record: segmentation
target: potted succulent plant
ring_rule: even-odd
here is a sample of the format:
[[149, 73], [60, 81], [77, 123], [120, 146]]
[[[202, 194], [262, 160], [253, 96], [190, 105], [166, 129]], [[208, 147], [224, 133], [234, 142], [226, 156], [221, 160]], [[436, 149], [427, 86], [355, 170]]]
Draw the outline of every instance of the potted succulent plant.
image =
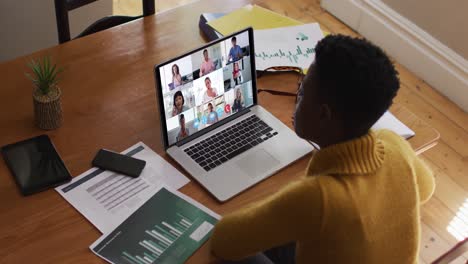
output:
[[50, 57], [47, 56], [38, 60], [32, 60], [28, 65], [32, 72], [25, 75], [34, 83], [33, 95], [33, 99], [35, 122], [39, 128], [48, 130], [55, 129], [61, 126], [63, 122], [63, 117], [61, 103], [61, 91], [57, 84], [58, 84], [59, 76], [63, 69], [55, 64], [51, 63]]

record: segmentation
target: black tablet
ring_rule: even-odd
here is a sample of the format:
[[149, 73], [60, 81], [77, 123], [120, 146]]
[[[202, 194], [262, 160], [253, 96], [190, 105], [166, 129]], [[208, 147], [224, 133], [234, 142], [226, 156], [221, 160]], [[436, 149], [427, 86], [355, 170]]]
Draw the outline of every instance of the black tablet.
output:
[[28, 195], [45, 190], [71, 180], [71, 176], [57, 152], [48, 135], [43, 135], [1, 147], [3, 157], [23, 195]]

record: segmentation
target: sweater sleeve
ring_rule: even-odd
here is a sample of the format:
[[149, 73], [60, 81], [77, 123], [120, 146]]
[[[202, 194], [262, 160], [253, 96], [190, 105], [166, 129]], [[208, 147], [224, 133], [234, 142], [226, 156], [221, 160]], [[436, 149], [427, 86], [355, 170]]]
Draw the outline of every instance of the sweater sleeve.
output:
[[272, 196], [262, 201], [256, 203], [246, 208], [225, 216], [216, 226], [211, 239], [212, 250], [215, 255], [224, 259], [233, 260], [238, 260], [268, 249], [298, 240], [304, 236], [317, 236], [320, 232], [322, 217], [322, 195], [318, 183], [315, 179], [307, 178], [291, 184]]
[[412, 166], [415, 171], [413, 171], [418, 190], [420, 201], [421, 203], [425, 203], [432, 195], [434, 191], [435, 187], [435, 183], [432, 171], [426, 165], [416, 154], [409, 143], [401, 137], [389, 130], [380, 130], [376, 133], [378, 133], [380, 137], [384, 137], [385, 140], [397, 145], [398, 145], [400, 150], [403, 151], [404, 155]]
[[432, 195], [435, 189], [435, 182], [432, 171], [427, 167], [427, 166], [419, 157], [415, 157], [414, 160], [414, 164], [416, 181], [418, 188], [420, 200], [421, 203], [425, 203]]

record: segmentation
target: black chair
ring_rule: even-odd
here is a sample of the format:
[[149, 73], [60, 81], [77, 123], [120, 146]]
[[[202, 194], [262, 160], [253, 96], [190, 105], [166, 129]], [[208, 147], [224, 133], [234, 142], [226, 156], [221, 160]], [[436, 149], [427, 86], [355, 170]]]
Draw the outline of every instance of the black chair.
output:
[[[80, 7], [91, 3], [98, 0], [55, 0], [55, 5], [56, 17], [58, 33], [58, 39], [60, 44], [71, 40], [70, 33], [68, 13], [70, 11]], [[155, 0], [142, 0], [143, 10], [143, 15], [137, 16], [111, 16], [105, 17], [97, 21], [84, 30], [81, 34], [80, 34], [75, 38], [78, 38], [101, 31], [145, 16], [152, 15], [155, 13]]]

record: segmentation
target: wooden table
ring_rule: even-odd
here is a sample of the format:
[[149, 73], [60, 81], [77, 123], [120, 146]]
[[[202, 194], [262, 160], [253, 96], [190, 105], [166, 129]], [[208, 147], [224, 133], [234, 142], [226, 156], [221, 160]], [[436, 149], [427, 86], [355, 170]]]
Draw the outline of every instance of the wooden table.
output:
[[[316, 12], [322, 12], [315, 2], [303, 1], [252, 1], [204, 0], [67, 43], [20, 58], [0, 65], [0, 78], [2, 84], [0, 88], [0, 146], [45, 133], [50, 136], [73, 176], [77, 175], [90, 168], [91, 160], [99, 148], [107, 148], [120, 151], [139, 141], [143, 141], [175, 166], [181, 170], [164, 152], [160, 139], [159, 120], [153, 73], [153, 65], [194, 48], [205, 42], [198, 29], [198, 19], [201, 12], [228, 12], [252, 2], [305, 22], [313, 22]], [[101, 234], [53, 189], [27, 197], [21, 196], [2, 158], [0, 164], [0, 263], [103, 263], [88, 248]], [[55, 131], [43, 131], [33, 126], [32, 83], [24, 76], [27, 60], [48, 55], [66, 68], [60, 83], [63, 93], [64, 125]], [[310, 156], [307, 156], [263, 182], [224, 204], [219, 203], [197, 183], [193, 181], [180, 190], [219, 213], [224, 214], [274, 192], [288, 182], [302, 175]], [[399, 106], [393, 106], [394, 114], [415, 131], [417, 136], [409, 140], [415, 150], [421, 151], [435, 144], [439, 134], [407, 110]], [[293, 107], [293, 98], [276, 96], [261, 92], [259, 102], [289, 126]], [[295, 91], [296, 77], [289, 73], [259, 78], [259, 87]], [[189, 263], [206, 263], [214, 260], [209, 251], [209, 245], [205, 245], [189, 259]]]

